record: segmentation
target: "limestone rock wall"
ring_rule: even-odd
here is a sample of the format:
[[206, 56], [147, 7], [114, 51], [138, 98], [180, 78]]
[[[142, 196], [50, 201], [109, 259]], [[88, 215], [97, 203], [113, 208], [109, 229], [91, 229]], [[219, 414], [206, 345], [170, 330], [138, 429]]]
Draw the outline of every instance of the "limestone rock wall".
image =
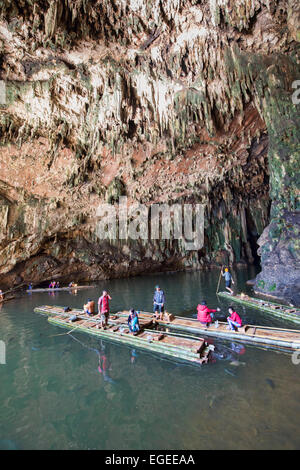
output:
[[[16, 282], [49, 278], [53, 273], [61, 278], [73, 275], [79, 279], [92, 279], [133, 274], [152, 270], [197, 268], [220, 263], [252, 262], [256, 259], [257, 239], [271, 220], [276, 222], [284, 212], [298, 211], [299, 179], [299, 112], [292, 100], [292, 84], [299, 76], [299, 7], [296, 1], [220, 0], [149, 0], [95, 0], [5, 1], [0, 2], [0, 78], [6, 82], [6, 104], [0, 108], [0, 206], [1, 213], [0, 266], [3, 281]], [[145, 243], [141, 241], [111, 242], [96, 239], [95, 216], [99, 203], [107, 201], [116, 203], [120, 194], [127, 195], [129, 202], [153, 203], [192, 202], [206, 204], [205, 246], [198, 252], [186, 252], [178, 241], [160, 241]]]

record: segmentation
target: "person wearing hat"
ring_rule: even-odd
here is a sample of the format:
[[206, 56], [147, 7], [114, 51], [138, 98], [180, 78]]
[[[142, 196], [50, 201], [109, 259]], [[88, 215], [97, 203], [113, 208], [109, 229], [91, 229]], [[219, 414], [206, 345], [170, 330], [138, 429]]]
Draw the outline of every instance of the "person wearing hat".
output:
[[197, 318], [198, 320], [203, 326], [208, 327], [211, 322], [212, 322], [212, 318], [210, 314], [211, 313], [213, 313], [217, 311], [219, 312], [220, 310], [220, 308], [214, 309], [209, 309], [205, 300], [203, 300], [197, 307]]
[[88, 314], [89, 315], [93, 315], [95, 310], [95, 302], [90, 299], [88, 299], [88, 303], [83, 306], [84, 313]]
[[163, 320], [164, 311], [165, 297], [164, 291], [160, 289], [160, 286], [156, 285], [153, 300], [153, 309], [154, 315], [157, 319], [159, 313], [159, 320]]
[[233, 290], [231, 288], [231, 284], [234, 284], [234, 282], [231, 274], [230, 273], [228, 268], [225, 268], [225, 272], [222, 271], [222, 275], [225, 279], [225, 286], [228, 291], [229, 291], [232, 296], [233, 294]]

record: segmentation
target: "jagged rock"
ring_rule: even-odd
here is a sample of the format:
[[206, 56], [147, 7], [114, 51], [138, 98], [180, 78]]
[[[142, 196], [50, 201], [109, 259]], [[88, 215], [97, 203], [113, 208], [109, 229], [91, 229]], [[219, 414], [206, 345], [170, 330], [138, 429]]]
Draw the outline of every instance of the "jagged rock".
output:
[[[50, 276], [52, 268], [40, 270], [37, 262], [45, 257], [53, 261], [57, 276], [73, 275], [83, 279], [126, 275], [160, 269], [179, 269], [228, 262], [233, 263], [257, 261], [257, 239], [269, 223], [278, 226], [278, 218], [299, 212], [299, 111], [292, 101], [292, 83], [299, 78], [299, 6], [294, 0], [265, 1], [261, 0], [208, 0], [200, 3], [195, 0], [103, 1], [69, 0], [29, 1], [3, 0], [0, 6], [0, 78], [6, 82], [6, 104], [0, 106], [0, 211], [2, 215], [0, 241], [0, 283], [21, 275], [25, 281]], [[196, 253], [187, 253], [182, 242], [167, 240], [149, 247], [149, 241], [97, 240], [96, 221], [97, 206], [105, 202], [117, 203], [120, 196], [126, 194], [130, 203], [205, 203], [205, 246]], [[268, 282], [268, 254], [262, 257], [263, 268], [259, 279]], [[283, 237], [283, 245], [277, 244], [276, 252], [286, 245]]]

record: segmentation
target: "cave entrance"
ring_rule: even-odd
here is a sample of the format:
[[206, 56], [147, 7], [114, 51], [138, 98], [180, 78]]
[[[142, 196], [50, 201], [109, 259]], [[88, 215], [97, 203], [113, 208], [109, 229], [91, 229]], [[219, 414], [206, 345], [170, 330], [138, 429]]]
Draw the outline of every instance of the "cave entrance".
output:
[[247, 240], [251, 250], [251, 252], [253, 259], [253, 264], [257, 266], [260, 266], [260, 257], [257, 253], [259, 246], [257, 242], [260, 236], [260, 235], [257, 231], [257, 229], [250, 211], [247, 207], [245, 211], [246, 216], [247, 234]]

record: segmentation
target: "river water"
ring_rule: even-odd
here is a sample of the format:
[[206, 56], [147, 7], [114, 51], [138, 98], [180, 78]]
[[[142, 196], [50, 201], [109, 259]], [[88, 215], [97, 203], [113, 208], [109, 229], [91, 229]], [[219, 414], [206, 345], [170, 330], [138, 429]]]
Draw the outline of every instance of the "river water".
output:
[[[80, 307], [89, 296], [95, 299], [105, 287], [112, 296], [111, 311], [133, 307], [147, 311], [151, 310], [154, 287], [158, 282], [166, 293], [168, 311], [188, 317], [195, 315], [197, 303], [205, 298], [211, 308], [219, 306], [226, 315], [227, 300], [218, 301], [215, 293], [219, 272], [204, 272], [143, 276], [134, 278], [100, 282], [96, 288], [73, 295], [67, 292], [32, 294], [3, 305], [0, 314], [0, 339], [6, 344], [6, 364], [0, 364], [0, 449], [112, 449], [116, 450], [139, 449], [300, 449], [300, 365], [292, 364], [291, 355], [235, 343], [210, 340], [216, 347], [216, 356], [210, 364], [197, 367], [164, 359], [159, 356], [97, 339], [77, 332], [67, 336], [64, 330], [49, 324], [46, 317], [33, 312], [34, 307], [45, 304]], [[257, 311], [236, 306], [244, 322], [294, 328], [296, 326]], [[255, 275], [253, 269], [243, 269], [235, 273], [238, 290], [249, 291], [244, 282]]]

